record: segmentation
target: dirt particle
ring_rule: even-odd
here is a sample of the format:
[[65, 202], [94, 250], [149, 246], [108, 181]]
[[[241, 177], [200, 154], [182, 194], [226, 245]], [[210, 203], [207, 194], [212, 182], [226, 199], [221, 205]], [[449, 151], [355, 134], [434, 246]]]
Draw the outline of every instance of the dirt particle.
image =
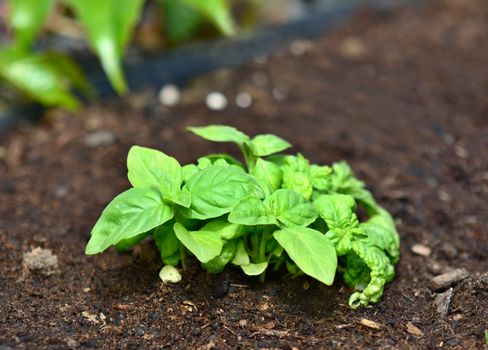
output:
[[448, 314], [451, 301], [453, 293], [453, 289], [449, 288], [448, 290], [435, 296], [434, 303], [436, 306], [436, 310], [439, 315], [439, 316], [444, 317]]
[[22, 265], [23, 269], [23, 276], [27, 275], [31, 273], [38, 273], [47, 276], [55, 274], [59, 272], [58, 259], [56, 255], [52, 254], [51, 250], [38, 247], [25, 254], [24, 253]]
[[430, 284], [430, 288], [435, 291], [441, 290], [449, 287], [467, 278], [470, 274], [466, 269], [462, 268], [458, 268], [437, 276], [432, 279]]
[[409, 321], [406, 325], [406, 328], [407, 332], [413, 335], [418, 337], [422, 337], [424, 334], [419, 328], [412, 323], [410, 322]]
[[360, 324], [368, 328], [374, 329], [378, 330], [382, 328], [382, 326], [381, 324], [371, 320], [364, 318], [363, 317], [360, 321]]
[[424, 245], [420, 244], [414, 244], [411, 248], [412, 252], [418, 255], [424, 256], [427, 257], [431, 255], [431, 249], [428, 247]]
[[344, 39], [340, 46], [340, 51], [345, 58], [358, 58], [362, 56], [366, 53], [367, 49], [365, 44], [363, 40], [357, 37], [346, 37], [348, 38]]
[[85, 136], [83, 140], [85, 146], [92, 148], [94, 148], [102, 146], [106, 146], [110, 145], [114, 143], [116, 139], [115, 135], [110, 131], [107, 131], [100, 130], [89, 133]]
[[97, 318], [97, 315], [91, 314], [87, 311], [83, 311], [81, 314], [87, 321], [94, 324], [98, 324], [99, 322]]

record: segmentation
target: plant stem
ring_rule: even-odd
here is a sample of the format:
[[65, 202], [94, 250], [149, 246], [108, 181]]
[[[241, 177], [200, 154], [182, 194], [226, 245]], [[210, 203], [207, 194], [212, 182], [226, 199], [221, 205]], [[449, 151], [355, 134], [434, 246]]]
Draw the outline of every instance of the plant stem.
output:
[[[266, 253], [266, 246], [270, 236], [270, 228], [267, 226], [263, 226], [262, 229], [262, 235], [259, 249], [259, 253], [258, 262], [260, 263], [267, 262]], [[266, 270], [261, 273], [260, 278], [260, 282], [264, 284]]]
[[185, 247], [181, 244], [180, 245], [180, 254], [182, 267], [185, 272], [186, 270], [186, 251]]

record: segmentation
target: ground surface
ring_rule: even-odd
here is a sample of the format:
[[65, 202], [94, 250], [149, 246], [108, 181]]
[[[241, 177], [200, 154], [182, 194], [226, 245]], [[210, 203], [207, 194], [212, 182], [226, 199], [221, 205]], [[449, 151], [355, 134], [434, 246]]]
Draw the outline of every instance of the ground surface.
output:
[[[410, 9], [383, 16], [364, 13], [319, 41], [295, 46], [307, 49], [300, 57], [283, 51], [263, 63], [257, 63], [229, 72], [221, 72], [196, 83], [184, 95], [184, 104], [167, 111], [142, 93], [122, 101], [88, 106], [79, 117], [61, 116], [42, 125], [22, 128], [1, 141], [0, 185], [0, 348], [197, 348], [331, 348], [483, 348], [483, 333], [488, 327], [488, 94], [488, 9], [482, 0], [450, 0], [422, 9]], [[211, 145], [183, 131], [186, 125], [226, 122], [252, 134], [272, 131], [296, 144], [296, 149], [319, 163], [346, 159], [383, 205], [395, 215], [402, 238], [401, 260], [397, 267], [397, 278], [387, 288], [380, 303], [354, 312], [346, 306], [349, 292], [338, 277], [334, 288], [327, 288], [307, 278], [292, 280], [273, 275], [264, 286], [231, 270], [216, 276], [207, 275], [193, 262], [180, 285], [162, 286], [157, 275], [160, 265], [150, 243], [130, 254], [120, 255], [111, 250], [93, 258], [82, 254], [92, 226], [109, 199], [127, 187], [125, 157], [132, 143], [156, 147], [188, 163], [204, 153], [235, 149]], [[444, 318], [437, 314], [433, 292], [428, 288], [431, 278], [451, 268], [466, 268], [472, 276], [454, 286], [449, 312]], [[58, 257], [59, 273], [46, 276], [23, 274], [22, 256], [35, 247], [49, 248]], [[234, 98], [238, 92], [247, 91], [253, 95], [253, 105], [248, 109], [238, 109], [232, 101], [224, 112], [208, 112], [200, 97], [204, 85]], [[431, 248], [429, 257], [412, 252], [415, 243]], [[363, 317], [382, 326], [377, 330], [359, 324]]]

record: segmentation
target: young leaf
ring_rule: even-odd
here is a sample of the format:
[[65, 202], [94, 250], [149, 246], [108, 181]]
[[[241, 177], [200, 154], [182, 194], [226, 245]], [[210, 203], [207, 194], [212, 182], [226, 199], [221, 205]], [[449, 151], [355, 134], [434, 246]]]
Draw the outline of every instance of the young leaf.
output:
[[14, 33], [16, 47], [24, 51], [29, 48], [32, 44], [38, 32], [47, 16], [50, 9], [54, 2], [53, 0], [10, 0], [10, 10], [9, 23]]
[[291, 170], [286, 167], [283, 167], [283, 182], [282, 186], [283, 188], [292, 190], [302, 195], [306, 200], [310, 199], [313, 193], [313, 187], [312, 180], [308, 174], [304, 172]]
[[265, 199], [264, 204], [269, 214], [276, 218], [286, 226], [302, 226], [304, 227], [309, 225], [317, 219], [318, 215], [313, 205], [305, 200], [302, 196], [295, 192], [287, 189], [279, 189]]
[[184, 182], [187, 183], [190, 179], [193, 176], [200, 171], [200, 170], [197, 165], [193, 164], [187, 164], [182, 167], [182, 171]]
[[128, 239], [150, 230], [160, 225], [173, 218], [174, 214], [173, 210], [163, 202], [160, 194], [152, 190], [132, 188], [122, 193], [113, 199], [105, 209], [93, 229], [85, 253], [90, 255], [100, 253], [109, 247], [123, 240]]
[[262, 135], [258, 135], [252, 139], [250, 143], [250, 147], [252, 152], [255, 156], [267, 156], [276, 153], [280, 152], [292, 146], [291, 144], [279, 137], [271, 134], [264, 134]]
[[188, 192], [182, 193], [180, 188], [183, 180], [182, 168], [177, 160], [159, 151], [153, 149], [137, 146], [133, 146], [129, 151], [127, 162], [129, 180], [133, 187], [138, 188], [149, 188], [159, 190], [162, 194], [164, 198], [188, 207], [190, 200], [190, 195]]
[[118, 242], [115, 246], [118, 252], [123, 253], [128, 251], [139, 243], [151, 234], [152, 230], [151, 231], [145, 232], [131, 238], [122, 240], [123, 241]]
[[326, 222], [330, 230], [339, 229], [347, 229], [357, 227], [358, 221], [356, 214], [355, 215], [356, 204], [353, 198], [350, 195], [335, 194], [331, 195], [321, 195], [314, 203], [314, 204], [320, 215]]
[[257, 178], [263, 181], [274, 191], [280, 188], [282, 180], [282, 172], [280, 168], [275, 164], [259, 157], [256, 162], [255, 166], [250, 173]]
[[268, 262], [264, 262], [260, 263], [251, 263], [247, 265], [241, 265], [241, 268], [246, 275], [251, 276], [257, 276], [261, 274], [265, 271], [268, 266]]
[[337, 267], [337, 256], [333, 244], [320, 232], [308, 228], [294, 227], [274, 232], [273, 236], [285, 250], [296, 265], [306, 274], [328, 285], [332, 285], [335, 275]]
[[74, 10], [87, 32], [88, 40], [93, 48], [100, 57], [102, 65], [112, 85], [118, 93], [122, 93], [126, 92], [127, 88], [121, 64], [121, 58], [130, 39], [134, 27], [140, 14], [144, 0], [125, 0], [122, 7], [119, 0], [67, 0]]
[[225, 35], [230, 36], [235, 34], [235, 25], [233, 20], [231, 16], [231, 10], [228, 1], [224, 0], [181, 0], [182, 2], [190, 7], [204, 16], [210, 21], [219, 29], [221, 33]]
[[219, 232], [199, 230], [201, 231], [188, 231], [180, 223], [175, 223], [174, 230], [176, 236], [187, 249], [196, 256], [198, 260], [204, 263], [213, 259], [219, 255], [222, 251], [223, 243]]
[[235, 166], [210, 166], [193, 176], [187, 184], [187, 186], [191, 193], [191, 210], [195, 217], [201, 219], [207, 219], [217, 217], [230, 212], [235, 205], [242, 199], [249, 196], [260, 198], [264, 195], [263, 191], [254, 180], [251, 176], [245, 173], [239, 168]]
[[249, 137], [235, 128], [233, 127], [221, 125], [210, 125], [205, 127], [188, 127], [188, 130], [201, 137], [207, 140], [217, 142], [233, 142], [241, 145], [249, 141]]
[[233, 223], [238, 224], [251, 226], [260, 225], [276, 225], [277, 221], [273, 215], [269, 215], [263, 203], [259, 198], [249, 197], [244, 199], [236, 205], [229, 215], [228, 220]]

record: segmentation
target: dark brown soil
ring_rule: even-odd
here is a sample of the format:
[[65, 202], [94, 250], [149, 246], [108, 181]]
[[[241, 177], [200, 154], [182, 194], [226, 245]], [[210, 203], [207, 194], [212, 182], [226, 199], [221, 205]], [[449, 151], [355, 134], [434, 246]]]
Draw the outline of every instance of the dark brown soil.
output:
[[[408, 9], [382, 16], [365, 12], [312, 45], [301, 57], [282, 51], [263, 64], [255, 64], [206, 78], [184, 92], [185, 102], [177, 108], [166, 110], [144, 94], [132, 96], [126, 100], [88, 106], [79, 116], [58, 116], [40, 126], [24, 126], [0, 142], [0, 348], [202, 348], [350, 348], [413, 349], [438, 348], [479, 349], [484, 347], [484, 333], [488, 326], [488, 8], [484, 0], [443, 0], [423, 9]], [[339, 279], [331, 289], [306, 278], [292, 279], [273, 276], [263, 285], [231, 269], [220, 275], [207, 275], [194, 261], [179, 285], [162, 285], [157, 274], [161, 266], [149, 242], [131, 254], [121, 255], [112, 250], [93, 258], [82, 254], [92, 226], [109, 199], [127, 187], [125, 157], [130, 145], [138, 144], [159, 148], [187, 163], [206, 153], [235, 148], [209, 144], [183, 131], [186, 125], [226, 122], [251, 133], [273, 132], [293, 142], [298, 150], [319, 163], [346, 159], [379, 199], [397, 218], [402, 244], [396, 279], [386, 289], [381, 302], [354, 312], [347, 307], [348, 290]], [[466, 268], [472, 276], [455, 286], [448, 315], [444, 317], [437, 315], [433, 292], [428, 287], [432, 277], [451, 268]], [[49, 276], [29, 275], [22, 277], [22, 255], [35, 247], [49, 248], [58, 256], [60, 273]], [[224, 112], [209, 112], [198, 95], [210, 90], [224, 91], [232, 102]], [[249, 91], [254, 97], [251, 109], [237, 109], [232, 100], [239, 91]], [[89, 148], [86, 137], [100, 131], [109, 131], [104, 143]], [[416, 243], [431, 248], [430, 256], [416, 255], [411, 249]], [[381, 324], [381, 329], [368, 328], [359, 322], [364, 318]]]

